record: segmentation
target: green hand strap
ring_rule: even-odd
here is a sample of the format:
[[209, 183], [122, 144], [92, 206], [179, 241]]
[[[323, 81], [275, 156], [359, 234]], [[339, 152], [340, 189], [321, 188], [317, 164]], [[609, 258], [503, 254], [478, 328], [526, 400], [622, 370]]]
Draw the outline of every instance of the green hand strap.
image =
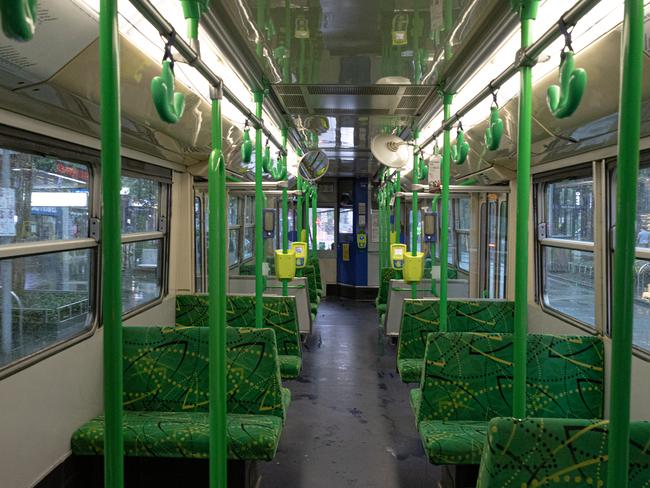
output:
[[270, 174], [274, 181], [281, 181], [287, 179], [287, 169], [285, 159], [279, 154], [276, 164], [274, 164], [270, 154], [270, 149], [267, 145], [263, 161], [263, 166], [264, 172]]
[[499, 107], [493, 105], [491, 109], [489, 124], [487, 129], [486, 129], [484, 138], [487, 149], [493, 151], [499, 148], [504, 129], [503, 121], [499, 115]]
[[267, 141], [262, 158], [262, 164], [263, 170], [266, 174], [271, 172], [272, 161], [271, 156], [271, 152], [268, 140]]
[[198, 31], [199, 21], [204, 12], [208, 9], [208, 0], [180, 0], [183, 10], [184, 16], [187, 22], [187, 34], [189, 39], [198, 39]]
[[248, 120], [244, 129], [242, 146], [241, 147], [241, 151], [242, 161], [245, 163], [250, 163], [252, 159], [253, 145], [250, 134], [250, 130], [248, 126]]
[[465, 140], [464, 131], [462, 130], [462, 126], [460, 126], [457, 132], [457, 136], [456, 141], [451, 147], [451, 158], [455, 164], [461, 165], [466, 161], [469, 151], [469, 144]]
[[578, 107], [583, 96], [587, 82], [587, 72], [581, 68], [575, 68], [574, 57], [573, 51], [563, 51], [562, 55], [562, 59], [559, 70], [560, 74], [559, 76], [560, 86], [556, 85], [550, 86], [547, 91], [547, 104], [552, 114], [557, 118], [566, 118], [573, 114]]
[[2, 20], [2, 28], [4, 33], [7, 37], [17, 41], [28, 41], [32, 39], [34, 34], [37, 20], [37, 0], [0, 0], [0, 13]]
[[172, 124], [176, 123], [183, 115], [185, 104], [185, 95], [174, 91], [174, 86], [175, 82], [173, 68], [173, 59], [164, 59], [162, 65], [162, 74], [153, 78], [151, 82], [151, 90], [153, 102], [160, 117], [163, 121]]

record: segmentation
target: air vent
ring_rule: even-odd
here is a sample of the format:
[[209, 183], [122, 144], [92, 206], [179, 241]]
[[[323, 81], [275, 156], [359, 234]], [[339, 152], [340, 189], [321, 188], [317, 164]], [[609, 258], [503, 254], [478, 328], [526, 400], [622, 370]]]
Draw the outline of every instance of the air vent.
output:
[[386, 110], [380, 109], [356, 109], [352, 108], [348, 109], [341, 109], [319, 108], [315, 108], [314, 112], [321, 115], [330, 116], [348, 115], [367, 116], [376, 116], [386, 115]]
[[401, 99], [397, 107], [399, 109], [418, 109], [425, 99], [423, 97], [415, 96], [405, 96], [401, 98]]
[[301, 95], [302, 91], [300, 86], [290, 85], [274, 85], [275, 92], [279, 95]]
[[331, 86], [314, 85], [306, 87], [310, 95], [328, 95], [351, 96], [393, 96], [397, 95], [400, 88], [399, 86]]
[[286, 95], [282, 97], [282, 98], [287, 108], [297, 108], [308, 109], [304, 99], [303, 95]]
[[428, 86], [406, 86], [404, 94], [406, 96], [412, 96], [425, 97], [429, 95], [432, 91], [432, 87]]

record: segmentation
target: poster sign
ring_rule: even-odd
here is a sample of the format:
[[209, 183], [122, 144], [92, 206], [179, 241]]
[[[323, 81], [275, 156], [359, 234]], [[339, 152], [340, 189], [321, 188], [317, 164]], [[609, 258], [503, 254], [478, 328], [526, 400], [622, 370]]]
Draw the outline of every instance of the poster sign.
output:
[[15, 192], [13, 188], [0, 188], [0, 237], [12, 237], [16, 235], [15, 222], [14, 218], [15, 216]]

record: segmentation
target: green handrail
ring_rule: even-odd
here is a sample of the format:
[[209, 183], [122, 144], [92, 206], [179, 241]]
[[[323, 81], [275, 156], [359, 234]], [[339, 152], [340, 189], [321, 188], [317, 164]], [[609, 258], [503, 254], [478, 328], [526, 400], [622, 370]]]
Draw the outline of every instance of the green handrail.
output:
[[[396, 237], [396, 243], [401, 243], [401, 198], [398, 196], [396, 196], [395, 207], [395, 214], [394, 221]], [[399, 192], [401, 188], [401, 171], [397, 171], [396, 176], [395, 187], [395, 191]]]
[[[282, 189], [282, 249], [283, 253], [287, 253], [288, 249], [288, 185], [284, 185]], [[288, 129], [284, 126], [281, 131], [282, 141], [282, 146], [285, 152], [285, 153], [282, 157], [282, 164], [285, 170], [284, 180], [286, 179], [287, 155]], [[282, 283], [282, 296], [288, 296], [288, 281], [284, 280]]]
[[[448, 285], [448, 256], [449, 200], [450, 190], [449, 192], [451, 164], [451, 132], [450, 128], [445, 128], [443, 139], [443, 156], [441, 166], [441, 184], [442, 188], [441, 203], [440, 257], [440, 330], [444, 332], [448, 331], [448, 316], [447, 307]], [[451, 116], [451, 107], [453, 99], [453, 95], [446, 92], [442, 94], [443, 98], [443, 111], [445, 120]]]
[[[412, 196], [412, 209], [411, 240], [412, 256], [417, 256], [417, 248], [418, 240], [417, 231], [419, 203], [418, 202], [418, 192], [413, 189]], [[413, 176], [413, 182], [418, 183], [420, 179], [420, 156], [415, 152], [417, 145], [414, 148], [414, 163], [412, 172]], [[417, 299], [417, 283], [410, 284], [412, 289], [411, 294], [411, 299]], [[413, 140], [416, 145], [419, 135], [419, 131], [415, 130]]]
[[[262, 271], [264, 256], [263, 227], [263, 215], [264, 197], [262, 183], [262, 175], [263, 171], [262, 158], [262, 131], [260, 127], [256, 131], [255, 153], [256, 157], [255, 170], [255, 273], [256, 277], [255, 290], [255, 324], [257, 328], [263, 327], [263, 295], [265, 286]], [[256, 106], [256, 115], [261, 121], [263, 110], [264, 91], [254, 91], [254, 99]]]
[[[522, 66], [518, 123], [517, 195], [515, 261], [515, 317], [513, 358], [514, 362], [513, 411], [514, 417], [523, 418], [526, 414], [526, 348], [528, 328], [528, 262], [530, 185], [532, 138], [532, 66]], [[521, 23], [521, 48], [526, 50], [532, 43], [532, 24], [536, 17], [539, 0], [520, 0], [518, 5]]]
[[316, 186], [313, 186], [311, 192], [312, 214], [312, 232], [313, 254], [313, 258], [317, 259], [318, 244], [317, 239], [317, 190]]
[[[227, 485], [227, 446], [226, 423], [227, 404], [226, 367], [226, 294], [227, 288], [226, 277], [228, 268], [226, 242], [221, 233], [215, 231], [209, 233], [208, 275], [209, 313], [210, 320], [209, 325], [209, 391], [210, 395], [209, 412], [210, 433], [209, 438], [209, 457], [210, 488], [219, 488]], [[208, 169], [209, 211], [209, 229], [227, 229], [226, 183], [225, 164], [222, 152], [222, 127], [221, 104], [223, 96], [222, 87], [213, 87], [211, 91], [212, 105], [212, 124], [211, 137], [213, 149], [210, 156]]]
[[122, 427], [123, 407], [123, 366], [121, 278], [122, 251], [121, 246], [121, 137], [118, 28], [116, 0], [101, 0], [99, 24], [101, 134], [101, 167], [103, 212], [102, 255], [103, 270], [102, 275], [103, 358], [104, 378], [104, 407], [105, 421], [104, 444], [104, 478], [106, 488], [122, 488], [124, 484], [123, 437]]
[[623, 27], [622, 65], [621, 74], [618, 143], [617, 184], [617, 205], [615, 239], [615, 255], [612, 316], [616, 318], [616, 323], [612, 330], [612, 382], [610, 398], [610, 411], [608, 481], [607, 486], [626, 487], [628, 478], [632, 343], [634, 295], [632, 285], [634, 281], [636, 208], [639, 165], [639, 149], [643, 72], [644, 12], [643, 0], [626, 0]]

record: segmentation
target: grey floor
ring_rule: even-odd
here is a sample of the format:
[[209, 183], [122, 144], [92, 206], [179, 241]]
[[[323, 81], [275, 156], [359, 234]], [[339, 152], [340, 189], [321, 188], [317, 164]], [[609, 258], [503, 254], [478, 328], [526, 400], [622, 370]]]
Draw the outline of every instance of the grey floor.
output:
[[293, 398], [276, 458], [259, 466], [263, 488], [401, 487], [410, 488], [435, 487], [441, 475], [440, 469], [427, 462], [408, 402], [409, 385], [402, 384], [395, 370], [395, 347], [386, 341], [378, 340], [377, 314], [372, 304], [335, 298], [324, 300], [320, 305], [313, 335], [307, 343], [303, 353], [303, 372], [298, 380], [284, 383], [291, 389]]

